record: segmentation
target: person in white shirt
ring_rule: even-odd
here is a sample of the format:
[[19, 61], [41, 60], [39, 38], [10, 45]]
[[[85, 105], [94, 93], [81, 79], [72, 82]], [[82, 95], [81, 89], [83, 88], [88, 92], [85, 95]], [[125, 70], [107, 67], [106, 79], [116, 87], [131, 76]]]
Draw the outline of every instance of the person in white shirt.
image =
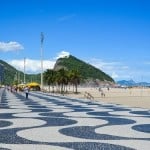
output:
[[29, 89], [29, 87], [27, 85], [24, 89], [24, 91], [26, 95], [26, 99], [28, 99]]

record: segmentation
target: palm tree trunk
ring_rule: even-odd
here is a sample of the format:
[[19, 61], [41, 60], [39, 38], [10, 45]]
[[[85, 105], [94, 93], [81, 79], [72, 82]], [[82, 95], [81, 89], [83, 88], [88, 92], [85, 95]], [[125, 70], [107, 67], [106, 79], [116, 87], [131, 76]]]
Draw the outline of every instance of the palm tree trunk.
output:
[[49, 93], [50, 91], [50, 84], [49, 86]]
[[77, 93], [77, 84], [75, 84], [75, 93]]

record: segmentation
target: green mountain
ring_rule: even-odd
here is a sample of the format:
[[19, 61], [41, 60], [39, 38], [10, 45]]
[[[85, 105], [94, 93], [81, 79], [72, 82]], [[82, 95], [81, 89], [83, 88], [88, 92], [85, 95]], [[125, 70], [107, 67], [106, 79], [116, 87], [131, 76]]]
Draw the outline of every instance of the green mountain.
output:
[[[69, 57], [61, 58], [58, 59], [55, 64], [54, 69], [55, 70], [59, 70], [60, 68], [64, 68], [68, 70], [78, 70], [80, 73], [82, 77], [85, 81], [93, 81], [97, 79], [97, 80], [102, 81], [107, 81], [114, 82], [114, 80], [108, 75], [99, 69], [83, 61], [78, 59], [75, 57], [71, 55]], [[0, 65], [3, 66], [4, 78], [2, 82], [2, 83], [6, 85], [7, 83], [8, 85], [13, 84], [22, 83], [24, 80], [24, 73], [20, 71], [19, 71], [15, 68], [10, 65], [4, 61], [2, 60], [0, 60]], [[25, 75], [26, 79], [26, 83], [34, 81], [40, 83], [40, 74], [27, 74]]]
[[88, 80], [88, 79], [95, 80], [97, 79], [101, 81], [107, 81], [114, 82], [114, 80], [108, 75], [99, 69], [83, 61], [78, 59], [75, 57], [71, 55], [70, 56], [62, 58], [59, 58], [56, 62], [55, 67], [54, 65], [54, 70], [59, 70], [60, 68], [64, 68], [68, 70], [74, 70], [74, 69], [79, 71], [83, 79]]
[[[22, 83], [24, 80], [24, 74], [23, 72], [19, 71], [15, 68], [4, 61], [2, 60], [0, 60], [0, 64], [3, 68], [3, 74], [4, 78], [3, 79], [2, 84], [8, 85], [13, 84]], [[25, 74], [25, 76], [26, 82], [30, 82], [34, 81], [39, 83], [40, 81], [40, 74], [35, 74], [37, 75], [33, 74]], [[2, 73], [1, 71], [0, 73]]]

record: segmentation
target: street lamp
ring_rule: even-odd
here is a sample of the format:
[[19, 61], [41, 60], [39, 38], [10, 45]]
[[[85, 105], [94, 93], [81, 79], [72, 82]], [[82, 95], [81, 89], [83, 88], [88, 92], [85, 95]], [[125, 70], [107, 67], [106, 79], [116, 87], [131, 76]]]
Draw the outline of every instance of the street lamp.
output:
[[43, 32], [41, 32], [41, 91], [43, 88], [43, 48], [44, 36]]
[[25, 74], [26, 70], [26, 58], [24, 58], [24, 85], [26, 82], [26, 78]]

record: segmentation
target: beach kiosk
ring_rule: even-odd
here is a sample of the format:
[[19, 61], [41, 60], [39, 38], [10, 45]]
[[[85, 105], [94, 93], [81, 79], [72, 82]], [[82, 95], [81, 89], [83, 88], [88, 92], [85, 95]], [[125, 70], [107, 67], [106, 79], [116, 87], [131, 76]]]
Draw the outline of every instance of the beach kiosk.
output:
[[25, 84], [31, 89], [29, 90], [36, 91], [40, 91], [40, 84], [36, 82], [33, 82]]
[[23, 91], [26, 85], [27, 84], [22, 83], [17, 85], [19, 91]]

